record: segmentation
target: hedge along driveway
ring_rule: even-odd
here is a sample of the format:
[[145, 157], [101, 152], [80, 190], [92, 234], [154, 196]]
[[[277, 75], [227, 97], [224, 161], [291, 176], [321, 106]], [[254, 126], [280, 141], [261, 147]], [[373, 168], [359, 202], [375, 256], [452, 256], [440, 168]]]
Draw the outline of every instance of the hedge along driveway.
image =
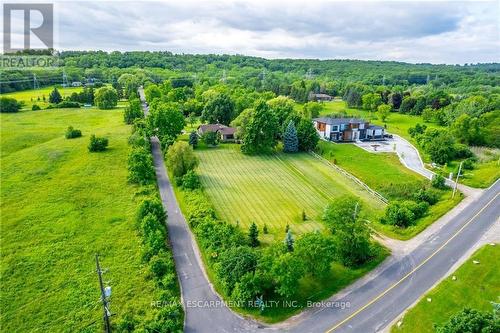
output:
[[[227, 144], [216, 148], [199, 150], [197, 154], [200, 158], [199, 172], [201, 180], [208, 195], [212, 201], [220, 218], [229, 222], [238, 223], [246, 229], [254, 221], [261, 229], [266, 224], [271, 234], [283, 233], [288, 223], [293, 232], [301, 233], [322, 228], [320, 221], [324, 207], [335, 197], [348, 194], [359, 197], [363, 203], [365, 216], [370, 219], [380, 216], [384, 207], [374, 198], [356, 184], [315, 158], [306, 153], [289, 154], [279, 153], [270, 155], [250, 156], [240, 153], [239, 146]], [[305, 222], [301, 218], [303, 209], [308, 218]]]

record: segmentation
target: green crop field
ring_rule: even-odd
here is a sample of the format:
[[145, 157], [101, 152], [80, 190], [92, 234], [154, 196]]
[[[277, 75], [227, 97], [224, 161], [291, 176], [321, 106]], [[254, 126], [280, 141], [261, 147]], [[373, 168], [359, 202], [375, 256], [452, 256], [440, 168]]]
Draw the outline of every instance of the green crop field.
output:
[[[500, 269], [498, 259], [500, 255], [500, 244], [493, 245], [486, 245], [480, 249], [456, 271], [433, 289], [420, 300], [417, 305], [408, 311], [404, 316], [402, 320], [402, 324], [399, 328], [395, 326], [391, 328], [392, 333], [400, 332], [413, 333], [417, 333], [434, 332], [434, 324], [441, 325], [447, 321], [449, 317], [466, 307], [473, 308], [484, 311], [492, 312], [492, 306], [490, 302], [498, 302], [500, 293]], [[479, 261], [479, 264], [474, 264], [473, 260]], [[456, 276], [456, 280], [452, 280], [452, 276]], [[427, 298], [431, 298], [431, 302], [427, 302]]]
[[[111, 300], [112, 322], [118, 322], [129, 309], [142, 312], [142, 316], [149, 318], [152, 300], [156, 299], [154, 282], [146, 278], [146, 268], [141, 264], [140, 249], [141, 243], [134, 226], [137, 203], [134, 197], [135, 188], [127, 183], [127, 157], [129, 149], [127, 141], [131, 128], [123, 124], [122, 110], [68, 109], [0, 114], [1, 132], [1, 177], [2, 181], [1, 202], [1, 239], [2, 249], [1, 270], [2, 282], [0, 310], [2, 330], [6, 332], [102, 332], [102, 307], [98, 301], [100, 296], [94, 256], [97, 251], [101, 255], [101, 266], [108, 269], [103, 278], [114, 288]], [[91, 133], [109, 138], [109, 149], [101, 153], [88, 153], [87, 147]], [[64, 133], [69, 124], [83, 131], [83, 137], [70, 140], [64, 139]]]
[[[49, 96], [54, 87], [46, 87], [35, 90], [29, 90], [14, 92], [13, 93], [1, 94], [2, 97], [10, 97], [14, 98], [19, 102], [24, 102], [23, 109], [31, 110], [32, 105], [36, 104], [42, 108], [46, 108], [49, 104], [48, 102]], [[75, 92], [79, 92], [83, 90], [83, 87], [67, 87], [65, 88], [58, 86], [57, 87], [60, 93], [63, 98], [68, 96]]]
[[[241, 153], [238, 145], [222, 145], [218, 148], [196, 150], [200, 159], [199, 172], [203, 185], [222, 219], [234, 223], [238, 222], [245, 227], [254, 222], [261, 228], [266, 224], [271, 234], [283, 232], [288, 223], [294, 232], [304, 232], [322, 228], [319, 222], [324, 207], [334, 198], [344, 194], [350, 194], [360, 197], [364, 205], [365, 216], [369, 219], [373, 219], [380, 214], [384, 206], [357, 185], [324, 163], [305, 153], [291, 154], [278, 154], [263, 156], [247, 156]], [[309, 219], [302, 222], [301, 216], [304, 209]]]

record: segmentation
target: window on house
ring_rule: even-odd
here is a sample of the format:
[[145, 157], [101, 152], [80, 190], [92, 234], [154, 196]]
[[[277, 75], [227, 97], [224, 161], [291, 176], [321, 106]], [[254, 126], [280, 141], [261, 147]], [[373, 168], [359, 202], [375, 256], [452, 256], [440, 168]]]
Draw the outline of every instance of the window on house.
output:
[[317, 125], [317, 129], [320, 131], [325, 131], [326, 129], [326, 124], [324, 123], [318, 122]]

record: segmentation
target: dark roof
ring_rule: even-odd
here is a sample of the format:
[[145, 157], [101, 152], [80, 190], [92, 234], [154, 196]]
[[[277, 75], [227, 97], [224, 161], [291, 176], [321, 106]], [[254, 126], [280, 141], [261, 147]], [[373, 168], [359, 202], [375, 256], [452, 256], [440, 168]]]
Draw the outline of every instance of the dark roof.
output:
[[322, 117], [318, 117], [320, 118], [315, 118], [312, 120], [330, 125], [336, 125], [354, 123], [365, 123], [366, 121], [362, 119], [358, 118], [342, 118]]
[[226, 127], [225, 125], [219, 124], [206, 124], [198, 126], [198, 130], [202, 133], [209, 132], [214, 132]]
[[234, 135], [237, 129], [232, 127], [225, 127], [220, 129], [219, 128], [219, 132], [224, 135], [232, 135], [232, 134]]
[[224, 125], [220, 124], [205, 124], [203, 125], [199, 125], [198, 130], [203, 134], [207, 132], [219, 132], [222, 134], [226, 135], [233, 134], [235, 133], [237, 129], [236, 128], [228, 127]]
[[367, 128], [370, 129], [384, 129], [384, 127], [376, 125], [371, 125]]

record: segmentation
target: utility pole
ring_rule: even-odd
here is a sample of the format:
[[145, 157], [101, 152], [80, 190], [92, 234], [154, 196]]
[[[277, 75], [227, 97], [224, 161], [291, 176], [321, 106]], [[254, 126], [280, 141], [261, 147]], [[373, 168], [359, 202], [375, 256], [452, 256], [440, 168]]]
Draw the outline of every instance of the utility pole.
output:
[[65, 88], [65, 87], [69, 86], [68, 81], [68, 79], [64, 69], [63, 68], [62, 84], [63, 87]]
[[459, 168], [456, 179], [453, 192], [452, 197], [453, 199], [454, 197], [457, 189], [458, 183], [458, 182], [460, 175], [462, 167], [463, 161], [462, 161], [459, 166]]
[[353, 216], [353, 220], [356, 221], [356, 217], [358, 209], [359, 203], [360, 202], [356, 202], [355, 210], [354, 211]]
[[35, 90], [39, 88], [39, 84], [36, 77], [36, 74], [33, 74], [33, 89]]
[[96, 259], [96, 267], [99, 280], [101, 295], [101, 300], [103, 304], [103, 309], [104, 315], [103, 315], [105, 330], [106, 333], [111, 333], [111, 327], [109, 318], [110, 316], [109, 305], [105, 289], [103, 284], [102, 277], [102, 273], [103, 273], [100, 267], [98, 254], [97, 253], [95, 257]]

